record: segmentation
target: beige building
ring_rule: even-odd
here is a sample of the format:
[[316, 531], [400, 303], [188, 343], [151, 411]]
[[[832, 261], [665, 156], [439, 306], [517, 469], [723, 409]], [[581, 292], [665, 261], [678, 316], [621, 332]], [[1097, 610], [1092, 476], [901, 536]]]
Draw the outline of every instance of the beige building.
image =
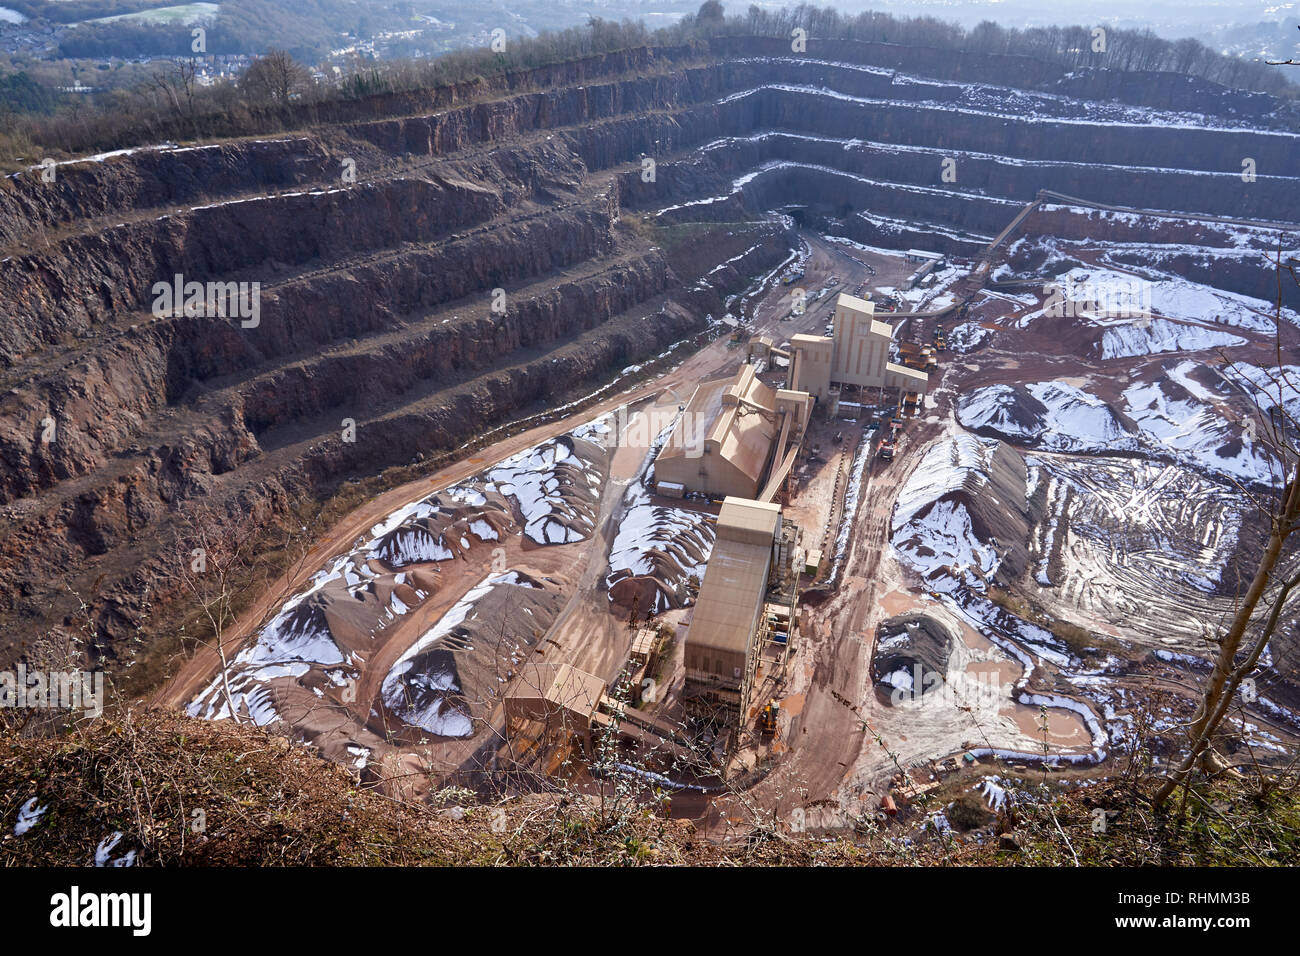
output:
[[[791, 523], [783, 521], [779, 505], [730, 497], [724, 501], [717, 523], [717, 537], [707, 566], [685, 641], [685, 673], [684, 702], [691, 711], [733, 724], [741, 723], [750, 701], [761, 648], [767, 637], [767, 598], [775, 582], [781, 590], [782, 568], [790, 563], [798, 534]], [[793, 605], [793, 590], [787, 603]]]
[[842, 292], [837, 298], [832, 336], [795, 335], [791, 340], [791, 360], [788, 387], [805, 391], [824, 403], [833, 385], [896, 388], [906, 391], [924, 392], [928, 385], [928, 375], [924, 372], [889, 361], [893, 327], [875, 318], [873, 303]]
[[655, 461], [655, 480], [660, 492], [678, 495], [684, 490], [719, 497], [757, 498], [776, 457], [783, 454], [788, 443], [801, 441], [811, 413], [812, 401], [809, 395], [770, 388], [757, 378], [752, 366], [745, 364], [734, 376], [700, 382]]
[[519, 676], [504, 697], [503, 704], [508, 730], [529, 721], [542, 722], [554, 728], [581, 735], [585, 747], [590, 747], [590, 725], [605, 699], [606, 685], [604, 681], [569, 664], [529, 663], [522, 668]]

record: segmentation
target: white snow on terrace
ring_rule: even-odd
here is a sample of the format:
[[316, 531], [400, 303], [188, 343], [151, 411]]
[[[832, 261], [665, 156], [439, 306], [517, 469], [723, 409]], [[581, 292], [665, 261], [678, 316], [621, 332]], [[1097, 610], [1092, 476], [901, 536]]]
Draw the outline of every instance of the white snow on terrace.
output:
[[[787, 92], [823, 97], [864, 106], [883, 107], [997, 118], [1017, 122], [1051, 125], [1055, 124], [1104, 128], [1115, 127], [1147, 128], [1152, 127], [1240, 134], [1249, 133], [1260, 136], [1294, 140], [1300, 138], [1297, 134], [1261, 129], [1214, 125], [1214, 119], [1201, 114], [1176, 114], [1144, 109], [1129, 111], [1127, 115], [1088, 117], [1045, 115], [1032, 112], [1012, 112], [993, 99], [979, 108], [950, 102], [922, 99], [902, 99], [855, 96], [822, 86], [784, 83], [766, 83], [730, 94], [715, 101], [715, 105], [725, 105], [768, 91]], [[1000, 88], [986, 87], [992, 91]]]
[[375, 188], [366, 183], [359, 186], [334, 188], [321, 190], [308, 190], [279, 193], [263, 196], [257, 196], [226, 200], [219, 202], [189, 207], [190, 211], [204, 210], [237, 205], [247, 203], [255, 203], [270, 202], [287, 198], [310, 196], [316, 197], [356, 191], [358, 189], [364, 189]]
[[[728, 136], [713, 140], [701, 148], [701, 152], [715, 151], [743, 143], [760, 143], [772, 140], [790, 140], [820, 143], [839, 147], [848, 152], [859, 149], [903, 155], [932, 156], [952, 156], [962, 159], [971, 159], [1020, 168], [1065, 169], [1101, 169], [1143, 174], [1166, 173], [1220, 178], [1225, 182], [1240, 182], [1240, 171], [1225, 171], [1175, 167], [1143, 166], [1126, 164], [1102, 163], [1036, 158], [1026, 158], [974, 150], [912, 145], [854, 138], [848, 139], [771, 129], [744, 136]], [[1277, 176], [1261, 178], [1289, 179], [1294, 177]]]
[[[810, 252], [801, 245], [794, 250], [774, 268], [758, 279], [750, 283], [749, 290], [762, 290], [768, 288], [778, 275], [783, 275], [793, 264], [802, 267]], [[742, 297], [740, 292], [727, 297], [726, 303], [729, 309], [736, 298], [750, 298], [754, 293], [747, 293]], [[729, 318], [732, 325], [737, 324], [730, 312], [721, 322], [726, 323]], [[707, 283], [702, 283], [696, 288], [707, 288]], [[711, 314], [706, 316], [707, 321], [714, 322]], [[792, 221], [788, 227], [792, 228]]]
[[948, 228], [926, 221], [902, 219], [868, 212], [858, 212], [853, 215], [883, 232], [899, 235], [910, 232], [915, 233], [922, 233], [928, 236], [939, 236], [980, 247], [986, 246], [994, 237], [989, 235], [952, 228]]
[[759, 244], [755, 244], [747, 249], [743, 252], [719, 264], [706, 273], [706, 277], [719, 272], [731, 265], [738, 262], [762, 246]]
[[846, 246], [858, 251], [897, 258], [905, 258], [904, 250], [867, 245], [842, 236], [827, 234], [822, 234], [821, 238], [828, 242]]
[[[1217, 222], [1197, 219], [1198, 243], [1108, 241], [1099, 258], [1122, 273], [1134, 272], [1154, 281], [1186, 282], [1196, 285], [1195, 281], [1154, 268], [1163, 260], [1186, 256], [1208, 261], [1214, 259], [1255, 263], [1260, 253], [1273, 254], [1278, 246], [1278, 229], [1276, 225]], [[1087, 217], [1136, 224], [1144, 220], [1172, 219], [1185, 221], [1187, 214], [1170, 211], [1144, 210], [1141, 215], [1088, 208], [1079, 211]], [[1097, 246], [1094, 239], [1068, 239], [1054, 236], [1036, 240], [1065, 257], [1078, 258], [1071, 250], [1093, 250]], [[1284, 257], [1300, 254], [1300, 250], [1283, 251]], [[1134, 265], [1133, 259], [1144, 260], [1145, 265]], [[1239, 297], [1234, 293], [1225, 293], [1227, 297]]]
[[[88, 156], [56, 161], [51, 163], [55, 166], [64, 166], [85, 163], [100, 163], [116, 157], [131, 155], [139, 152], [143, 149], [166, 150], [176, 148], [171, 144], [163, 144], [153, 147], [117, 149]], [[27, 167], [23, 172], [29, 172], [42, 169], [50, 164], [34, 164]], [[11, 173], [8, 178], [17, 178], [21, 173]]]
[[[171, 142], [139, 147], [112, 150], [91, 155], [55, 161], [53, 166], [65, 166], [88, 163], [101, 163], [113, 158], [144, 153], [158, 153], [171, 155], [210, 150], [219, 150], [227, 147], [231, 144], [219, 143], [185, 146], [180, 146]], [[252, 141], [258, 145], [297, 142], [307, 142], [306, 138], [299, 137], [281, 139], [256, 140]], [[43, 168], [43, 164], [33, 164], [18, 172], [9, 174], [8, 178], [16, 178], [24, 173], [29, 173]]]
[[957, 410], [958, 421], [968, 429], [990, 428], [1013, 440], [1055, 451], [1138, 450], [1139, 444], [1110, 407], [1100, 399], [1074, 386], [1061, 382], [1039, 382], [1025, 386], [1026, 390], [1047, 408], [1043, 417], [1022, 421], [1013, 416], [1018, 402], [1015, 391], [1008, 385], [996, 385], [974, 390], [960, 397]]
[[826, 60], [817, 58], [756, 56], [739, 58], [731, 62], [739, 64], [776, 64], [838, 68], [878, 76], [890, 78], [901, 75], [893, 69], [843, 61]]
[[[740, 59], [738, 63], [765, 63], [821, 68], [835, 68], [891, 78], [891, 84], [900, 87], [929, 87], [961, 91], [967, 101], [977, 101], [981, 104], [998, 103], [1014, 108], [1017, 116], [1033, 113], [1037, 109], [1048, 108], [1088, 112], [1102, 122], [1113, 118], [1126, 119], [1136, 125], [1167, 125], [1151, 122], [1152, 116], [1176, 119], [1198, 129], [1215, 127], [1216, 120], [1224, 130], [1240, 131], [1246, 125], [1240, 121], [1229, 122], [1225, 117], [1190, 111], [1169, 111], [1108, 101], [1090, 100], [1081, 97], [1035, 90], [1027, 90], [988, 83], [944, 81], [891, 69], [847, 62], [788, 56], [784, 57], [755, 57]], [[948, 101], [933, 101], [941, 105]]]
[[1195, 352], [1246, 344], [1247, 339], [1224, 331], [1154, 317], [1148, 321], [1109, 327], [1104, 330], [1098, 347], [1103, 359], [1110, 359], [1179, 352]]
[[665, 207], [656, 212], [656, 217], [678, 210], [725, 201], [741, 193], [743, 189], [757, 178], [782, 169], [806, 169], [880, 188], [922, 195], [942, 195], [946, 200], [961, 199], [985, 202], [1019, 208], [1024, 205], [1018, 201], [948, 189], [908, 185], [890, 181], [872, 179], [820, 164], [781, 160], [772, 160], [734, 179], [731, 191], [725, 195], [694, 200]]
[[[1209, 405], [1195, 395], [1185, 400], [1176, 400], [1168, 396], [1158, 382], [1136, 383], [1124, 391], [1125, 413], [1138, 424], [1145, 436], [1201, 470], [1218, 473], [1249, 482], [1273, 485], [1277, 472], [1276, 462], [1264, 449], [1253, 445], [1243, 429], [1230, 425]], [[1181, 364], [1170, 377], [1185, 385], [1198, 385], [1186, 376], [1193, 363]], [[1220, 449], [1237, 441], [1241, 442], [1238, 451], [1232, 457], [1221, 455]]]
[[[1067, 304], [1072, 298], [1076, 316], [1093, 324], [1117, 328], [1115, 335], [1103, 337], [1103, 357], [1129, 356], [1168, 351], [1187, 351], [1241, 344], [1246, 341], [1223, 331], [1223, 327], [1247, 331], [1273, 333], [1275, 306], [1262, 299], [1216, 288], [1151, 268], [1140, 268], [1125, 264], [1126, 271], [1093, 267], [1076, 267], [1053, 278]], [[1019, 322], [1022, 327], [1045, 314], [1045, 307], [1025, 316]], [[1300, 315], [1289, 309], [1282, 310], [1285, 320], [1300, 326]], [[1152, 316], [1201, 324], [1191, 329]], [[1144, 254], [1153, 252], [1153, 246], [1136, 244], [1130, 250]], [[1206, 247], [1179, 247], [1200, 254]], [[1052, 241], [1048, 247], [1062, 245]]]

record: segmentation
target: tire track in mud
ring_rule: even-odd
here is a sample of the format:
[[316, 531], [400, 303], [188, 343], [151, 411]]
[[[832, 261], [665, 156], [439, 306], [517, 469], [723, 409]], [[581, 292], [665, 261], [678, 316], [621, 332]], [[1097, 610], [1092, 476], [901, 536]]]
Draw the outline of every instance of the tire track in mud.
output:
[[1237, 551], [1236, 531], [1243, 517], [1238, 505], [1225, 496], [1221, 485], [1202, 475], [1169, 464], [1100, 457], [1035, 453], [1050, 477], [1069, 488], [1057, 522], [1056, 534], [1062, 547], [1061, 585], [1055, 591], [1055, 601], [1065, 612], [1074, 611], [1101, 620], [1162, 645], [1171, 637], [1181, 644], [1206, 638], [1232, 601], [1206, 588]]

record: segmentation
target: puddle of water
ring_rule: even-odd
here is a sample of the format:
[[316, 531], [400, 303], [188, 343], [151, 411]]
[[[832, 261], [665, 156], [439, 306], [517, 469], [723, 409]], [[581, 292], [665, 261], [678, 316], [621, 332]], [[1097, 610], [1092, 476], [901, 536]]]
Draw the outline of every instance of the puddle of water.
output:
[[886, 594], [880, 599], [882, 609], [887, 617], [894, 617], [909, 611], [920, 609], [916, 595], [895, 589]]
[[[1058, 708], [1049, 707], [1046, 711], [1047, 725], [1047, 743], [1053, 747], [1090, 747], [1091, 738], [1079, 716], [1073, 712]], [[1036, 740], [1042, 740], [1042, 715], [1037, 706], [1033, 706], [1013, 703], [1014, 711], [1011, 715], [1022, 732]]]

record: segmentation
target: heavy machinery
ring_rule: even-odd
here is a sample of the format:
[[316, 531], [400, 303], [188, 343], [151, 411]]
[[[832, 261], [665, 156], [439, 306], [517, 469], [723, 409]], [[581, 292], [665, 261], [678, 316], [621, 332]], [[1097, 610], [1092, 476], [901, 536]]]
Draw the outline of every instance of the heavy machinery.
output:
[[762, 734], [770, 736], [775, 734], [780, 711], [779, 703], [772, 699], [762, 710], [759, 717], [759, 727]]
[[934, 371], [939, 367], [934, 345], [919, 345], [909, 342], [901, 342], [898, 346], [900, 361], [903, 365], [928, 372]]

